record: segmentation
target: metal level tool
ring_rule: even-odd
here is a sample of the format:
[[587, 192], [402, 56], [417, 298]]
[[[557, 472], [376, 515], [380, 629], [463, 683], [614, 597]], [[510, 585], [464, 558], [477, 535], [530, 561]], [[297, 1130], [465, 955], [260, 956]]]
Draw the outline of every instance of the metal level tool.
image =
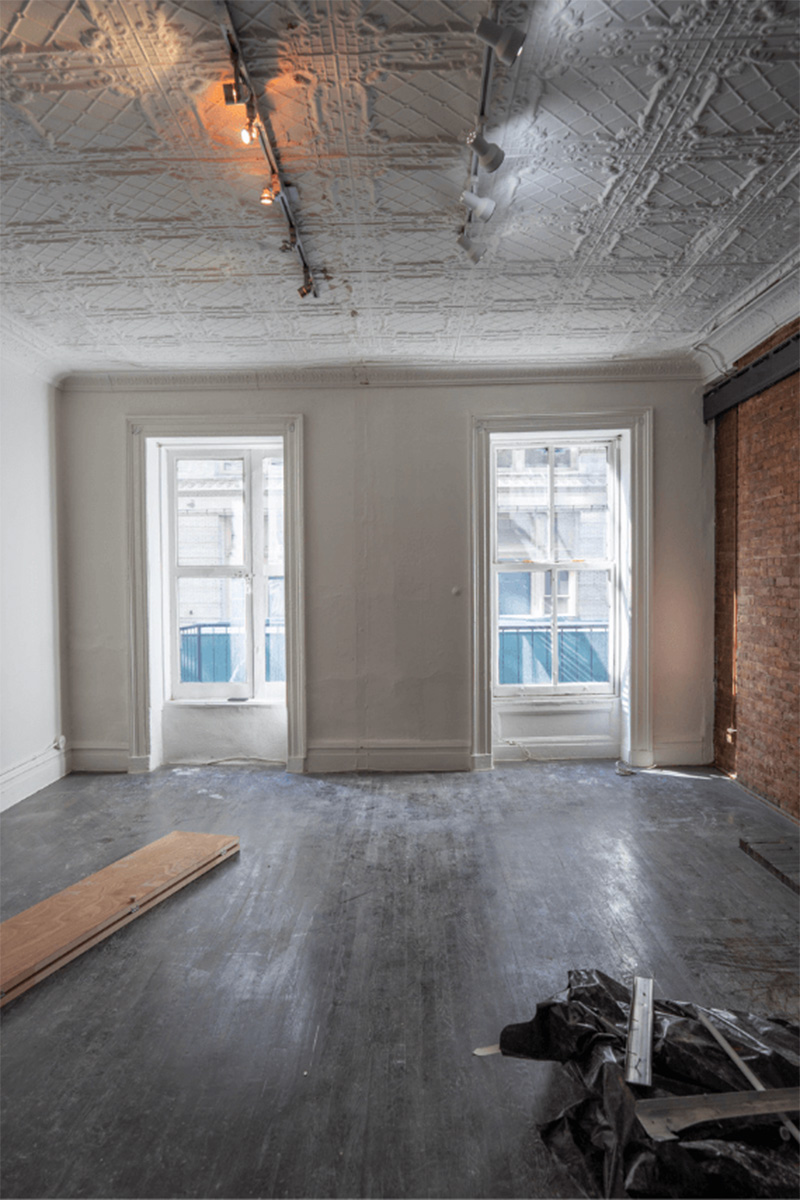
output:
[[625, 1061], [625, 1082], [647, 1086], [652, 1085], [652, 1045], [654, 1014], [654, 981], [651, 977], [635, 976], [633, 986]]

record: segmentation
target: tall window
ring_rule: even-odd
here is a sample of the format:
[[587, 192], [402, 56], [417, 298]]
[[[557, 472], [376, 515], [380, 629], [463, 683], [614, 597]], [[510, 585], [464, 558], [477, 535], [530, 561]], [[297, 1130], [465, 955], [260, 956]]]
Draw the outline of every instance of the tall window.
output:
[[169, 493], [169, 650], [173, 698], [264, 698], [282, 688], [285, 678], [283, 467], [282, 440], [250, 447], [174, 448], [165, 451]]
[[499, 694], [547, 692], [613, 692], [616, 686], [614, 612], [618, 573], [617, 485], [618, 439], [557, 442], [503, 434], [492, 436], [494, 514], [493, 529], [495, 691]]

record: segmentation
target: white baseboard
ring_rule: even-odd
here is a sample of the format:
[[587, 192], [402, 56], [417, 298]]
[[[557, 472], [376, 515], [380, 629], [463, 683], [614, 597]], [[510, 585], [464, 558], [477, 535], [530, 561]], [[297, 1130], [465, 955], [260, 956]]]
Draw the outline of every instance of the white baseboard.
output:
[[700, 738], [689, 741], [680, 741], [670, 742], [658, 741], [654, 743], [653, 756], [656, 765], [661, 766], [691, 766], [708, 765], [714, 762], [713, 747], [704, 739]]
[[498, 742], [493, 748], [493, 759], [495, 763], [507, 762], [538, 761], [557, 761], [563, 759], [590, 758], [620, 758], [619, 742], [600, 735], [561, 735], [538, 738], [516, 739], [512, 742]]
[[149, 773], [153, 768], [150, 755], [136, 756], [130, 755], [128, 758], [127, 772], [132, 774]]
[[0, 811], [4, 811], [24, 799], [63, 777], [67, 772], [66, 753], [54, 746], [24, 762], [9, 768], [0, 775]]
[[90, 745], [78, 743], [71, 746], [69, 753], [69, 770], [74, 771], [98, 773], [128, 773], [130, 760], [128, 746], [104, 746]]
[[305, 772], [316, 774], [365, 771], [390, 772], [468, 771], [472, 769], [472, 757], [468, 744], [459, 742], [433, 743], [405, 743], [383, 742], [366, 743], [359, 746], [347, 743], [319, 742], [308, 747], [305, 763]]

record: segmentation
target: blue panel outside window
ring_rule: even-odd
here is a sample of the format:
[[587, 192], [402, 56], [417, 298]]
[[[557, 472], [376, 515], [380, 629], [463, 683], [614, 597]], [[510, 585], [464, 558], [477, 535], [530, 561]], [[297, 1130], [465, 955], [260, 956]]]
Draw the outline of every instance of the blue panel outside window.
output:
[[525, 684], [543, 684], [552, 682], [551, 630], [547, 628], [527, 628], [499, 630], [499, 683], [512, 685]]

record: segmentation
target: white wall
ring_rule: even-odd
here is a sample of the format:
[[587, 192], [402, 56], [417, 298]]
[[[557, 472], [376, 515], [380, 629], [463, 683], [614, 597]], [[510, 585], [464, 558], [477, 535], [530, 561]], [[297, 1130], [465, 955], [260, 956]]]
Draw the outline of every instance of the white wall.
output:
[[61, 736], [58, 613], [56, 573], [56, 506], [53, 435], [54, 389], [5, 355], [0, 373], [0, 808], [6, 808], [64, 775], [66, 758], [58, 742]]
[[306, 627], [309, 770], [467, 766], [471, 739], [470, 530], [470, 416], [583, 412], [652, 406], [655, 414], [655, 559], [653, 613], [654, 740], [657, 762], [700, 763], [711, 758], [713, 654], [713, 470], [711, 437], [701, 420], [700, 386], [686, 379], [421, 387], [266, 388], [250, 378], [172, 382], [168, 390], [151, 376], [140, 381], [78, 378], [65, 386], [60, 444], [65, 481], [65, 572], [69, 703], [77, 766], [126, 770], [128, 747], [128, 629], [125, 419], [140, 414], [304, 414]]

